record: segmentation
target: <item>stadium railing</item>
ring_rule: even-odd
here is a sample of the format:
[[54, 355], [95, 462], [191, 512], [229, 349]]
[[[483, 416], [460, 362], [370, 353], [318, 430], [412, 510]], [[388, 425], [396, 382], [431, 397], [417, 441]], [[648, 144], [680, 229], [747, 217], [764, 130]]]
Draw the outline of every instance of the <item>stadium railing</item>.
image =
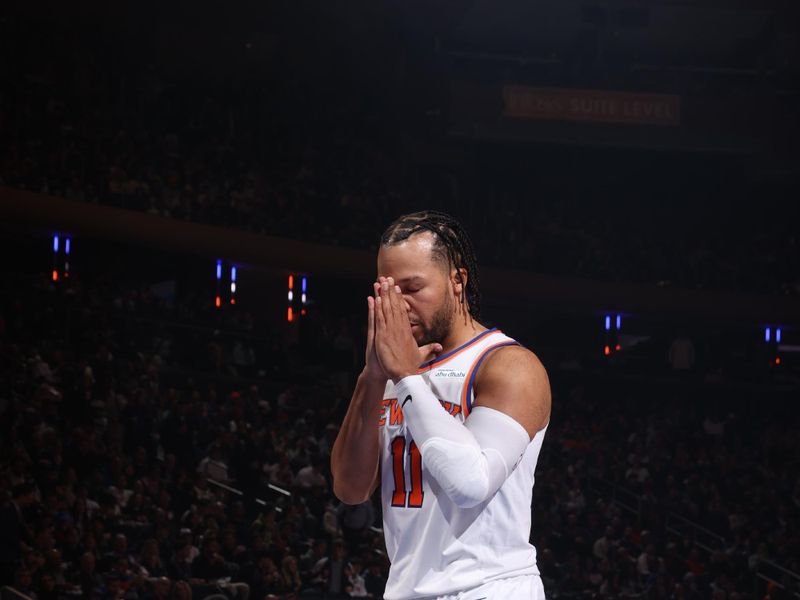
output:
[[32, 598], [22, 593], [11, 586], [3, 586], [0, 592], [0, 599], [5, 600], [35, 600]]

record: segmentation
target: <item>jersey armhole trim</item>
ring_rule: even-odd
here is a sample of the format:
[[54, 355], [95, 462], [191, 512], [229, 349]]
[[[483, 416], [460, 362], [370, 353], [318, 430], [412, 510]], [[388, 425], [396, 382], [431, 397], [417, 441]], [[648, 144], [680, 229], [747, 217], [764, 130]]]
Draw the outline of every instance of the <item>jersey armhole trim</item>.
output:
[[472, 391], [476, 374], [483, 360], [493, 351], [499, 348], [507, 346], [520, 346], [519, 342], [512, 340], [497, 343], [490, 346], [485, 349], [480, 353], [471, 366], [466, 378], [464, 387], [462, 391], [461, 406], [465, 418], [468, 416], [472, 409], [473, 395]]
[[417, 370], [419, 374], [431, 369], [435, 366], [440, 366], [445, 362], [457, 356], [482, 339], [494, 333], [503, 333], [496, 328], [489, 328], [462, 345], [441, 356], [420, 365]]

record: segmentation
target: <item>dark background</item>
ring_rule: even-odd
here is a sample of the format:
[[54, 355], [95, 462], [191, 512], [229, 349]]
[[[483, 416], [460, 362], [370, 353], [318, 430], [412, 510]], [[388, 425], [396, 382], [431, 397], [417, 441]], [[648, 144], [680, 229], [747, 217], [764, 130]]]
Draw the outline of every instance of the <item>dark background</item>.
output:
[[[797, 411], [800, 334], [798, 218], [800, 99], [800, 11], [794, 2], [552, 2], [362, 2], [112, 3], [9, 2], [0, 7], [0, 320], [3, 513], [2, 582], [31, 597], [182, 597], [186, 579], [195, 597], [234, 592], [213, 582], [223, 575], [248, 586], [251, 598], [348, 595], [361, 576], [374, 592], [387, 572], [377, 501], [353, 510], [339, 505], [331, 495], [327, 452], [361, 366], [364, 297], [369, 291], [379, 233], [399, 214], [429, 207], [459, 218], [475, 240], [484, 286], [484, 318], [532, 348], [547, 367], [553, 389], [553, 417], [536, 476], [533, 537], [548, 597], [773, 598], [797, 595], [800, 549]], [[672, 126], [512, 118], [502, 113], [505, 86], [676, 96], [681, 118]], [[287, 277], [309, 280], [307, 313], [287, 323]], [[239, 268], [235, 306], [213, 276], [217, 259]], [[63, 241], [72, 239], [69, 277], [65, 277]], [[605, 331], [603, 318], [620, 314], [622, 327]], [[52, 235], [60, 234], [61, 252], [52, 252]]]

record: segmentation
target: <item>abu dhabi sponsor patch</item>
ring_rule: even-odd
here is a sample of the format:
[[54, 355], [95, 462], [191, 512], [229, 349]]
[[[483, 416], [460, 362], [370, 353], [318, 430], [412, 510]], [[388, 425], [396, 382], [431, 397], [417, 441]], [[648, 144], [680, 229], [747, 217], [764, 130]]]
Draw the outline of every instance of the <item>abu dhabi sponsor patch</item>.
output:
[[434, 372], [430, 376], [434, 378], [449, 377], [463, 378], [466, 376], [465, 372], [459, 370], [451, 369], [439, 369]]

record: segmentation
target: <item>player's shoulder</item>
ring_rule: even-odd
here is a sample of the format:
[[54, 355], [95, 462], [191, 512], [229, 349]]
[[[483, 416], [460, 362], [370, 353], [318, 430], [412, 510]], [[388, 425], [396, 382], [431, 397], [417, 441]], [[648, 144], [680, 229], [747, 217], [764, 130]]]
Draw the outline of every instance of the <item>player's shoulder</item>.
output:
[[537, 355], [531, 350], [519, 344], [507, 345], [496, 348], [489, 353], [476, 374], [476, 385], [497, 384], [505, 385], [512, 384], [519, 384], [536, 388], [540, 390], [549, 390], [549, 378], [545, 367]]
[[476, 374], [475, 387], [476, 403], [500, 410], [516, 419], [528, 432], [531, 438], [549, 422], [551, 403], [551, 390], [547, 372], [542, 362], [534, 352], [520, 345], [510, 345], [500, 347], [492, 351]]
[[508, 373], [507, 369], [512, 369], [514, 373], [546, 376], [546, 370], [542, 362], [539, 358], [533, 351], [518, 343], [505, 345], [495, 348], [489, 353], [484, 362], [483, 369], [484, 372], [501, 371]]

